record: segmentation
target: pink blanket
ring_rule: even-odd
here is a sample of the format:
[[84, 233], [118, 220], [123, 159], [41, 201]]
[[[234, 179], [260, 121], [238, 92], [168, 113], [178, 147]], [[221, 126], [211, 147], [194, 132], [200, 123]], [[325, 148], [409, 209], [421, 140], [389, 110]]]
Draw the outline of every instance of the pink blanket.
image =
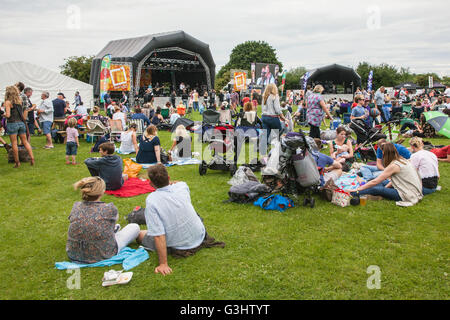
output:
[[123, 186], [119, 189], [115, 190], [107, 190], [106, 193], [110, 195], [113, 195], [117, 197], [131, 197], [152, 192], [156, 190], [152, 187], [151, 187], [148, 180], [143, 181], [138, 178], [130, 178], [125, 181]]

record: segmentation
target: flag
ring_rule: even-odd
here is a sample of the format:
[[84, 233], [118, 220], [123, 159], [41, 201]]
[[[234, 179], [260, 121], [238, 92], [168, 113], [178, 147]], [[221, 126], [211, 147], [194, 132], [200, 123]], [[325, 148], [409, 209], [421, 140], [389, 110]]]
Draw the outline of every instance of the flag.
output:
[[287, 71], [285, 70], [284, 69], [282, 76], [282, 83], [281, 87], [282, 87], [281, 91], [282, 95], [280, 96], [283, 96], [283, 93], [286, 79], [286, 75]]
[[310, 72], [306, 72], [303, 76], [303, 90], [306, 90], [307, 84], [308, 78], [309, 80]]
[[369, 73], [368, 79], [367, 90], [367, 91], [371, 91], [372, 89], [373, 74], [373, 70], [372, 69]]
[[100, 79], [100, 102], [104, 102], [104, 96], [106, 93], [108, 89], [110, 78], [109, 70], [111, 65], [111, 56], [112, 55], [108, 54], [103, 57], [101, 64]]

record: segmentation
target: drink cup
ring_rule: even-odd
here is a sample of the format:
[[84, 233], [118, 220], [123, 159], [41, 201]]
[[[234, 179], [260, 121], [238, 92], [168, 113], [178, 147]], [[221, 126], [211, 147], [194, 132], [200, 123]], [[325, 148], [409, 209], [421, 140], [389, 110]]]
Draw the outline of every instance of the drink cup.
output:
[[365, 206], [367, 203], [367, 196], [360, 196], [360, 204], [361, 206]]

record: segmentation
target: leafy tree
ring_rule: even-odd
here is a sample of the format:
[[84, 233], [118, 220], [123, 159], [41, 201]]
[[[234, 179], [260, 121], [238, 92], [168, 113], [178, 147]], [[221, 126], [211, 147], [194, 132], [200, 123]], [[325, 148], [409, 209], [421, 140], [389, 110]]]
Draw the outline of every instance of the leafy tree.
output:
[[307, 72], [306, 68], [302, 67], [297, 67], [289, 69], [286, 73], [285, 86], [285, 90], [301, 89], [300, 80], [303, 75]]
[[409, 70], [403, 68], [399, 71], [396, 67], [383, 63], [379, 65], [371, 65], [366, 62], [362, 62], [357, 66], [356, 72], [361, 76], [362, 86], [367, 88], [367, 82], [370, 70], [373, 70], [373, 77], [372, 88], [375, 90], [382, 86], [389, 87], [393, 87], [397, 85], [403, 81], [403, 79], [411, 79], [409, 74]]
[[415, 76], [415, 83], [422, 87], [427, 88], [428, 88], [429, 84], [429, 79], [428, 81], [429, 76], [432, 76], [434, 82], [440, 82], [441, 80], [439, 76], [435, 73], [427, 73], [425, 74], [419, 74]]
[[83, 82], [89, 83], [91, 67], [92, 61], [95, 56], [72, 56], [65, 59], [65, 63], [59, 67], [61, 70], [61, 74], [65, 75]]
[[220, 90], [230, 79], [230, 75], [229, 73], [231, 69], [239, 69], [250, 70], [251, 63], [256, 62], [274, 64], [278, 64], [282, 71], [282, 64], [277, 58], [275, 49], [270, 46], [266, 41], [247, 41], [238, 45], [232, 50], [228, 63], [223, 66], [216, 75], [216, 89]]

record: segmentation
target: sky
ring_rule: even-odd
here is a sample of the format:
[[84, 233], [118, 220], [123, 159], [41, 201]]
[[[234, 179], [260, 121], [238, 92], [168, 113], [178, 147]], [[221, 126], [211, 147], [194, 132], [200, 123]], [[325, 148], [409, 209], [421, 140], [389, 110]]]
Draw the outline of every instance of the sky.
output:
[[95, 55], [111, 40], [134, 37], [163, 32], [181, 30], [209, 45], [216, 64], [216, 73], [228, 60], [234, 46], [249, 40], [264, 40], [274, 48], [285, 69], [301, 66], [312, 69], [334, 63], [356, 68], [359, 62], [365, 61], [374, 64], [386, 63], [399, 67], [405, 67], [416, 73], [434, 72], [441, 76], [450, 75], [450, 0], [408, 0], [311, 1], [273, 0], [182, 1], [168, 0], [111, 0], [107, 1], [69, 0], [48, 1], [40, 0], [0, 0], [0, 63], [12, 61], [24, 61], [39, 65], [58, 72], [66, 57], [85, 55]]

